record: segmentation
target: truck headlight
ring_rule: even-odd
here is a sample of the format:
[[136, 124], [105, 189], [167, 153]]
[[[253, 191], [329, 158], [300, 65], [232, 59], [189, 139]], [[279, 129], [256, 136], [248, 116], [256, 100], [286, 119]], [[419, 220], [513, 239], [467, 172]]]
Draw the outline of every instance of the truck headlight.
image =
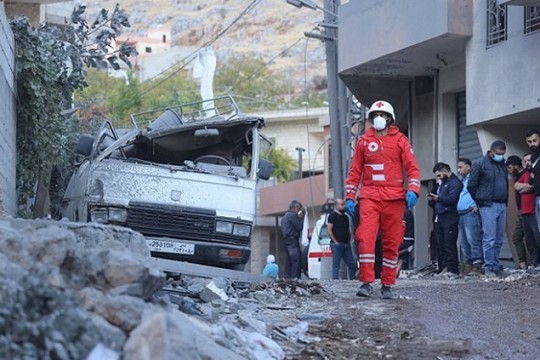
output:
[[100, 223], [104, 224], [108, 223], [108, 213], [107, 208], [91, 208], [90, 211], [90, 218], [91, 222]]
[[128, 213], [127, 209], [123, 208], [117, 208], [113, 207], [108, 209], [108, 212], [109, 222], [120, 223], [126, 223], [127, 219]]
[[242, 224], [234, 224], [233, 233], [233, 234], [238, 236], [249, 237], [250, 235], [251, 230], [251, 226], [250, 225]]
[[92, 207], [90, 210], [90, 220], [93, 222], [106, 224], [109, 223], [125, 224], [127, 220], [127, 213], [128, 215], [127, 209], [123, 208], [115, 207]]
[[229, 234], [232, 232], [233, 228], [233, 224], [229, 222], [221, 221], [216, 221], [216, 232]]

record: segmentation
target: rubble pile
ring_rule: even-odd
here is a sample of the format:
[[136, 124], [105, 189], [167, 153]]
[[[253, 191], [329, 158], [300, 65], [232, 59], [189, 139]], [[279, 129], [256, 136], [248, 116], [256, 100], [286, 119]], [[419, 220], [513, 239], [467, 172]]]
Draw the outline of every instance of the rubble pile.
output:
[[[293, 343], [302, 340], [309, 343], [306, 322], [299, 318], [291, 318], [288, 324], [281, 318], [272, 319], [272, 312], [299, 308], [304, 297], [325, 292], [319, 283], [282, 281], [267, 283], [234, 282], [223, 278], [208, 279], [182, 275], [169, 279], [156, 266], [141, 235], [126, 228], [77, 223], [40, 220], [3, 219], [0, 225], [0, 358], [81, 359], [159, 359], [178, 358], [201, 359], [284, 359], [285, 352], [272, 337]], [[318, 321], [325, 318], [316, 314], [306, 314], [306, 321]]]

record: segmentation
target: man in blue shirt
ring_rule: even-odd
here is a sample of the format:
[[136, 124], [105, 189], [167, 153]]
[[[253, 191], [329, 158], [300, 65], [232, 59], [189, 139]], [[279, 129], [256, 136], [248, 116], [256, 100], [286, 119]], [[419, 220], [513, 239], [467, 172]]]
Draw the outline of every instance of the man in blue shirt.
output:
[[483, 262], [482, 239], [482, 232], [480, 215], [478, 207], [468, 191], [467, 187], [472, 164], [471, 160], [466, 158], [459, 158], [457, 165], [457, 173], [462, 176], [462, 180], [463, 188], [460, 194], [457, 205], [457, 209], [459, 214], [460, 242], [460, 246], [463, 257], [463, 263], [462, 272], [466, 275], [472, 272], [477, 273], [482, 273]]

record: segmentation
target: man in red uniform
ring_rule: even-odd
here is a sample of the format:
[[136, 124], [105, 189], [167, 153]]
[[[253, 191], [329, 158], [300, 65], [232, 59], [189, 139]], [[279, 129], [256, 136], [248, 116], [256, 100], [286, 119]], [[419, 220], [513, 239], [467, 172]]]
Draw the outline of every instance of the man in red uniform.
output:
[[[406, 136], [394, 125], [395, 119], [394, 110], [391, 104], [385, 101], [375, 101], [368, 111], [368, 120], [372, 125], [359, 140], [356, 145], [350, 171], [346, 181], [346, 210], [351, 216], [354, 212], [354, 203], [359, 187], [360, 222], [355, 234], [358, 244], [360, 271], [359, 280], [363, 283], [356, 295], [363, 297], [370, 297], [373, 291], [372, 284], [375, 279], [374, 267], [375, 259], [375, 245], [377, 233], [380, 227], [382, 233], [383, 259], [381, 281], [381, 297], [387, 299], [394, 299], [398, 296], [393, 292], [391, 286], [395, 284], [399, 247], [403, 239], [404, 227], [402, 221], [405, 205], [411, 209], [416, 203], [420, 189], [420, 171], [411, 146]], [[404, 182], [403, 167], [407, 171], [408, 184], [406, 191]]]

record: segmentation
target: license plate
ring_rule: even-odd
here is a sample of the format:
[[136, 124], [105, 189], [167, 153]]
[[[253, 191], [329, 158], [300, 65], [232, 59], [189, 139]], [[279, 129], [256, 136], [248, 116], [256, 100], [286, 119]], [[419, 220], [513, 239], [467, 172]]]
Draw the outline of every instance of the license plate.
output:
[[160, 240], [151, 240], [147, 239], [146, 242], [151, 251], [158, 252], [174, 253], [178, 254], [189, 255], [194, 255], [195, 245], [193, 244], [168, 241]]

